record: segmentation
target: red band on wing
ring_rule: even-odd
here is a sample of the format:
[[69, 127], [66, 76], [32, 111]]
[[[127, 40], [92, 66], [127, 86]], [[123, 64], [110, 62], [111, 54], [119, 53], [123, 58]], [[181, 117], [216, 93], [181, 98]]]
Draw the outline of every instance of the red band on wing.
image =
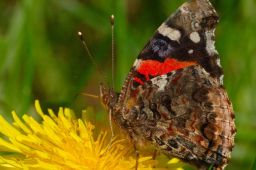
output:
[[141, 84], [143, 84], [143, 81], [137, 77], [134, 77], [133, 80], [138, 83]]
[[[169, 72], [183, 68], [196, 64], [195, 62], [187, 61], [179, 61], [175, 59], [169, 58], [168, 58], [163, 62], [162, 62], [154, 60], [146, 60], [141, 62], [137, 69], [137, 72], [145, 76], [147, 81], [148, 80], [150, 79], [149, 76], [153, 76], [154, 77], [169, 73]], [[140, 82], [138, 82], [141, 84], [144, 84]]]

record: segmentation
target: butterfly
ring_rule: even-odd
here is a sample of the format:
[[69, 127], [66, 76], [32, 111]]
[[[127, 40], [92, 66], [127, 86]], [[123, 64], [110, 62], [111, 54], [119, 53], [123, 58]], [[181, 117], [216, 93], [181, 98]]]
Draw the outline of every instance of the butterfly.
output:
[[207, 0], [193, 0], [185, 3], [163, 23], [161, 25], [139, 54], [127, 76], [120, 92], [116, 92], [112, 89], [101, 86], [101, 97], [102, 101], [107, 107], [110, 112], [113, 121], [130, 136], [135, 145], [140, 143], [149, 142], [156, 148], [166, 155], [176, 157], [201, 169], [207, 169], [212, 166], [215, 169], [224, 169], [231, 157], [231, 152], [234, 146], [234, 138], [236, 131], [234, 120], [234, 113], [233, 108], [223, 84], [223, 74], [218, 53], [215, 48], [215, 29], [219, 19], [218, 15], [211, 3]]

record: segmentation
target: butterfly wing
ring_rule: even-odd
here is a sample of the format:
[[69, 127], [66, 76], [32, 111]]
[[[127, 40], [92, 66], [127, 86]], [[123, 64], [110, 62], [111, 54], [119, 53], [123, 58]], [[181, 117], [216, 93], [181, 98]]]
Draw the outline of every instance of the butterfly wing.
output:
[[117, 103], [121, 105], [127, 101], [127, 97], [136, 95], [137, 87], [144, 84], [146, 82], [155, 77], [167, 74], [173, 71], [195, 65], [201, 65], [204, 70], [209, 73], [210, 76], [218, 80], [221, 85], [222, 83], [223, 75], [218, 54], [214, 46], [215, 35], [214, 33], [216, 25], [218, 22], [218, 15], [212, 5], [208, 0], [193, 0], [193, 1], [185, 3], [161, 25], [157, 30], [154, 35], [145, 46], [136, 59], [124, 83]]
[[219, 58], [214, 46], [214, 32], [216, 25], [218, 22], [218, 15], [208, 0], [199, 0], [183, 4], [180, 8], [165, 21], [157, 30], [154, 35], [145, 46], [138, 56], [131, 70], [134, 74], [131, 81], [134, 88], [153, 78], [181, 68], [182, 68], [196, 64], [200, 64], [203, 68], [213, 76], [220, 80], [222, 75], [222, 71], [219, 62]]
[[234, 124], [234, 113], [230, 102], [224, 88], [219, 83], [216, 79], [212, 78], [199, 64], [195, 66], [188, 67], [160, 76], [156, 77], [138, 86], [137, 94], [128, 98], [121, 109], [121, 114], [125, 124], [125, 128], [129, 127], [129, 133], [137, 144], [142, 140], [151, 142], [168, 155], [177, 157], [200, 167], [209, 167], [212, 165], [217, 168], [221, 168], [225, 166], [230, 158], [230, 154], [234, 144], [235, 125]]
[[141, 141], [150, 141], [167, 154], [175, 156], [201, 167], [208, 167], [212, 165], [217, 168], [222, 168], [227, 164], [234, 142], [235, 127], [234, 122], [234, 116], [232, 106], [222, 85], [222, 71], [219, 60], [218, 54], [214, 46], [214, 32], [218, 19], [218, 15], [208, 0], [195, 0], [184, 4], [160, 26], [154, 35], [144, 48], [139, 55], [126, 79], [114, 109], [114, 118], [129, 134], [136, 142]]

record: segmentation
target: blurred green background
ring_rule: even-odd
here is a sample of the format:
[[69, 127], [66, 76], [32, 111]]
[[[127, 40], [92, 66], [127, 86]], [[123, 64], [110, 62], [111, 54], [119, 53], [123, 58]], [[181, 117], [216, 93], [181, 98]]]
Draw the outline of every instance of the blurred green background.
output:
[[[157, 1], [149, 0], [115, 0], [109, 1], [101, 0], [0, 0], [0, 113], [11, 120], [10, 115], [11, 111], [15, 110], [21, 115], [32, 110], [34, 99], [39, 99], [45, 108], [49, 107], [56, 108], [63, 106], [70, 107], [79, 113], [90, 105], [95, 110], [94, 119], [99, 122], [105, 122], [106, 114], [102, 107], [98, 107], [100, 102], [82, 95], [82, 91], [98, 95], [98, 84], [102, 79], [85, 52], [77, 35], [77, 31], [81, 30], [85, 35], [86, 41], [98, 64], [110, 82], [111, 76], [111, 28], [109, 22], [109, 14], [115, 14], [116, 20], [116, 29], [115, 36], [116, 46], [115, 87], [119, 90], [123, 81], [137, 55], [151, 36], [156, 28], [180, 5], [185, 1], [178, 0], [161, 0]], [[231, 163], [226, 169], [233, 170], [246, 170], [256, 168], [254, 161], [256, 152], [256, 107], [256, 33], [256, 0], [211, 0], [220, 15], [221, 19], [216, 32], [217, 38], [216, 45], [220, 55], [225, 74], [225, 86], [233, 103], [236, 114], [236, 123], [238, 131], [236, 138], [236, 144]]]

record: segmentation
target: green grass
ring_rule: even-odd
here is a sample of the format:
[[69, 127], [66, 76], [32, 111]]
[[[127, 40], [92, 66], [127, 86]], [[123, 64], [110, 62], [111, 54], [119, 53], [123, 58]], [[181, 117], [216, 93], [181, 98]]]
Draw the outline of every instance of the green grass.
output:
[[[183, 1], [166, 0], [152, 1], [141, 0], [121, 1], [88, 0], [83, 2], [76, 0], [41, 0], [35, 1], [31, 0], [9, 1], [0, 1], [0, 113], [10, 118], [10, 112], [15, 109], [20, 115], [31, 109], [34, 99], [39, 98], [47, 107], [70, 106], [77, 111], [90, 105], [97, 107], [97, 102], [80, 95], [82, 91], [98, 94], [98, 83], [102, 80], [84, 51], [76, 34], [80, 30], [84, 32], [87, 43], [97, 62], [110, 81], [111, 69], [111, 29], [109, 23], [109, 15], [113, 13], [116, 18], [115, 36], [116, 50], [116, 63], [115, 86], [119, 89], [134, 60], [154, 31], [168, 15], [178, 7]], [[250, 169], [255, 159], [256, 147], [256, 136], [255, 132], [256, 124], [255, 104], [256, 88], [256, 40], [255, 36], [256, 22], [256, 2], [252, 0], [235, 1], [231, 0], [214, 0], [214, 4], [221, 17], [220, 23], [217, 29], [217, 40], [216, 44], [225, 73], [225, 86], [233, 103], [236, 114], [236, 122], [238, 131], [236, 139], [237, 145], [234, 150], [231, 165], [226, 169]], [[95, 110], [102, 113], [101, 108]]]

